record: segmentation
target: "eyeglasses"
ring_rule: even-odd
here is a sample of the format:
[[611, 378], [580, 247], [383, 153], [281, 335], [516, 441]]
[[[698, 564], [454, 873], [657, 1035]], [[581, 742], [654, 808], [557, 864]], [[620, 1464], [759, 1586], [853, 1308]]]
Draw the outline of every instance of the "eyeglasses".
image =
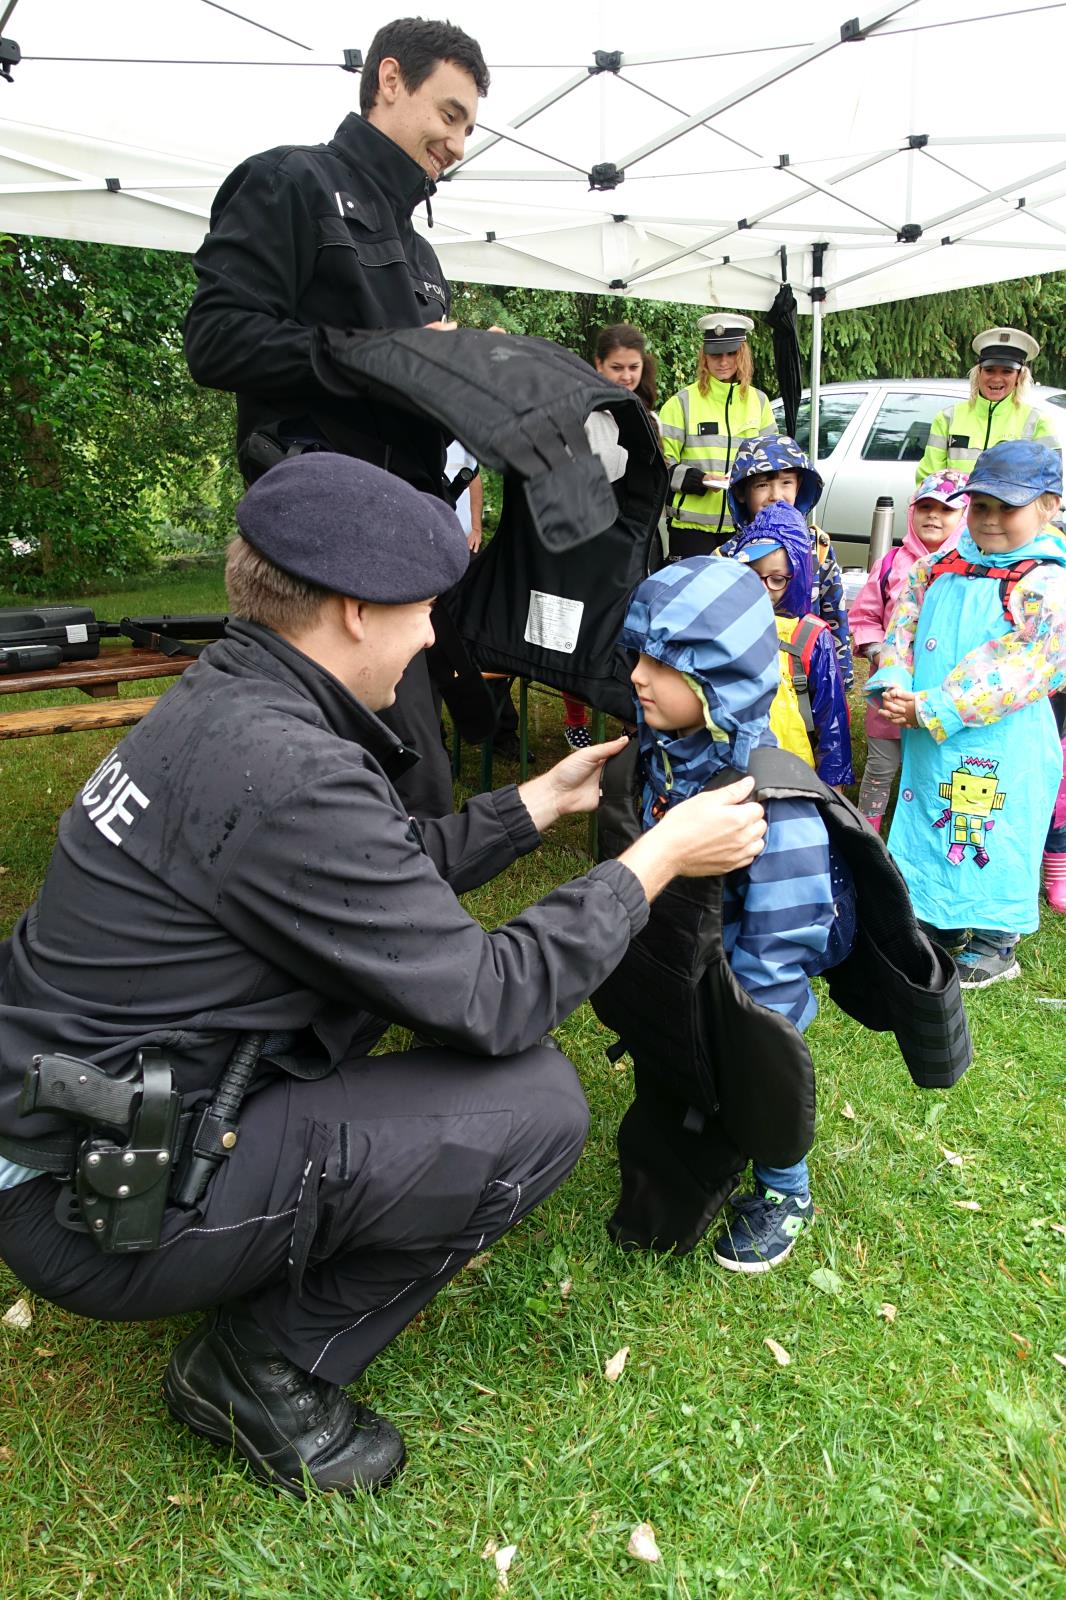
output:
[[771, 593], [780, 594], [784, 592], [788, 586], [791, 579], [790, 575], [771, 573], [769, 574], [757, 574], [764, 585]]

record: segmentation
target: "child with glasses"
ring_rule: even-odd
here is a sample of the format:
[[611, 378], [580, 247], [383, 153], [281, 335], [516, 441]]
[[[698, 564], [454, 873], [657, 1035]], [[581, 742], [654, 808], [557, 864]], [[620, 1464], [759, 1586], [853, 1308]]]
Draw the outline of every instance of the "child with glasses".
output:
[[774, 608], [780, 648], [781, 684], [770, 712], [770, 727], [781, 747], [793, 752], [814, 767], [823, 781], [837, 788], [854, 782], [848, 706], [832, 631], [825, 621], [811, 613], [812, 564], [810, 532], [802, 513], [782, 500], [765, 505], [729, 546], [732, 557], [751, 566], [766, 588]]

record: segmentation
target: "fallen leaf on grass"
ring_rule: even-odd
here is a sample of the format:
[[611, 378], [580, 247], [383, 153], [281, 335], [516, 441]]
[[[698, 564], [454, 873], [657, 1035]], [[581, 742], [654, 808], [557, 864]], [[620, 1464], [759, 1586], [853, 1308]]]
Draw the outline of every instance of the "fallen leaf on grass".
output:
[[8, 1309], [0, 1320], [4, 1326], [21, 1331], [28, 1329], [32, 1323], [32, 1312], [29, 1304], [25, 1298], [19, 1297]]
[[494, 1562], [498, 1576], [498, 1586], [500, 1590], [508, 1590], [508, 1573], [517, 1550], [517, 1545], [511, 1544], [498, 1549], [494, 1555]]
[[493, 1538], [489, 1536], [481, 1552], [480, 1559], [483, 1561], [487, 1560], [494, 1556], [499, 1548], [497, 1541]]
[[[0, 1446], [0, 1463], [7, 1463], [13, 1459], [13, 1452], [10, 1446]], [[1059, 1356], [1055, 1359], [1062, 1359]]]
[[940, 1147], [945, 1160], [950, 1166], [962, 1168], [963, 1164], [963, 1157], [958, 1153], [951, 1150], [946, 1147], [941, 1145]]
[[197, 1503], [196, 1498], [192, 1493], [176, 1493], [167, 1495], [167, 1502], [178, 1507], [189, 1506]]
[[982, 1209], [980, 1203], [974, 1200], [963, 1199], [961, 1200], [954, 1200], [951, 1202], [956, 1208], [979, 1213]]
[[571, 1278], [565, 1278], [559, 1285], [559, 1289], [560, 1297], [565, 1300], [569, 1297], [572, 1291], [573, 1285]]
[[608, 1382], [616, 1383], [624, 1369], [630, 1353], [630, 1346], [623, 1346], [610, 1358], [604, 1363], [604, 1377]]
[[1009, 1332], [1009, 1336], [1014, 1342], [1018, 1348], [1017, 1353], [1019, 1360], [1027, 1360], [1031, 1352], [1032, 1346], [1031, 1341], [1024, 1336], [1014, 1332]]
[[841, 1117], [847, 1120], [855, 1120], [855, 1112], [850, 1103], [845, 1103], [840, 1111]]
[[772, 1338], [766, 1337], [763, 1342], [770, 1351], [778, 1364], [782, 1367], [786, 1367], [791, 1364], [792, 1359], [789, 1353], [782, 1345]]
[[893, 1303], [885, 1302], [880, 1305], [877, 1315], [890, 1324], [895, 1322], [897, 1315], [897, 1308]]
[[627, 1547], [627, 1553], [638, 1560], [650, 1563], [658, 1563], [662, 1558], [656, 1540], [654, 1530], [650, 1523], [642, 1523], [633, 1528]]
[[1049, 1225], [1052, 1230], [1062, 1235], [1066, 1235], [1066, 1225], [1055, 1222], [1051, 1222]]
[[1066, 1369], [1066, 1355], [1055, 1352], [1053, 1354], [1053, 1359]]
[[467, 1269], [478, 1268], [486, 1264], [491, 1258], [491, 1252], [487, 1251], [478, 1254], [470, 1258], [465, 1265]]
[[808, 1282], [814, 1287], [827, 1294], [840, 1297], [844, 1291], [844, 1283], [841, 1277], [834, 1271], [828, 1268], [818, 1268], [810, 1275]]

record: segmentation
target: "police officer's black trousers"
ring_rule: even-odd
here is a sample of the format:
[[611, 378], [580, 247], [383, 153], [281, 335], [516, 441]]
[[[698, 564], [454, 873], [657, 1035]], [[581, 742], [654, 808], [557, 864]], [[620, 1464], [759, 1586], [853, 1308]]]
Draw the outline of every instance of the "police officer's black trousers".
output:
[[238, 1148], [213, 1180], [200, 1214], [169, 1210], [160, 1248], [144, 1255], [102, 1255], [87, 1235], [71, 1232], [54, 1220], [55, 1182], [44, 1177], [0, 1193], [0, 1253], [25, 1286], [66, 1309], [89, 1317], [122, 1321], [166, 1317], [241, 1297], [280, 1350], [301, 1368], [336, 1383], [350, 1383], [470, 1257], [500, 1236], [561, 1183], [576, 1162], [587, 1130], [587, 1108], [574, 1070], [561, 1052], [537, 1046], [516, 1056], [488, 1061], [437, 1048], [352, 1061], [319, 1081], [278, 1079], [245, 1102]]

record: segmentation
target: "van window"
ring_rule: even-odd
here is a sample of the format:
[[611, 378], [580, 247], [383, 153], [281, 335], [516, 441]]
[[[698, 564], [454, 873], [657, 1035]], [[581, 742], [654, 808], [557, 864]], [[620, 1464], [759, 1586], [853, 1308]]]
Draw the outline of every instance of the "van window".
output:
[[[821, 461], [834, 451], [863, 398], [862, 391], [843, 393], [821, 394], [819, 408], [819, 428], [818, 457]], [[805, 452], [810, 450], [810, 398], [804, 398], [797, 410], [796, 439]], [[779, 430], [784, 428], [784, 409], [778, 399], [772, 407]]]
[[882, 403], [862, 450], [862, 459], [879, 462], [918, 462], [924, 453], [932, 422], [938, 413], [952, 403], [952, 396], [925, 392], [896, 392], [888, 395]]

